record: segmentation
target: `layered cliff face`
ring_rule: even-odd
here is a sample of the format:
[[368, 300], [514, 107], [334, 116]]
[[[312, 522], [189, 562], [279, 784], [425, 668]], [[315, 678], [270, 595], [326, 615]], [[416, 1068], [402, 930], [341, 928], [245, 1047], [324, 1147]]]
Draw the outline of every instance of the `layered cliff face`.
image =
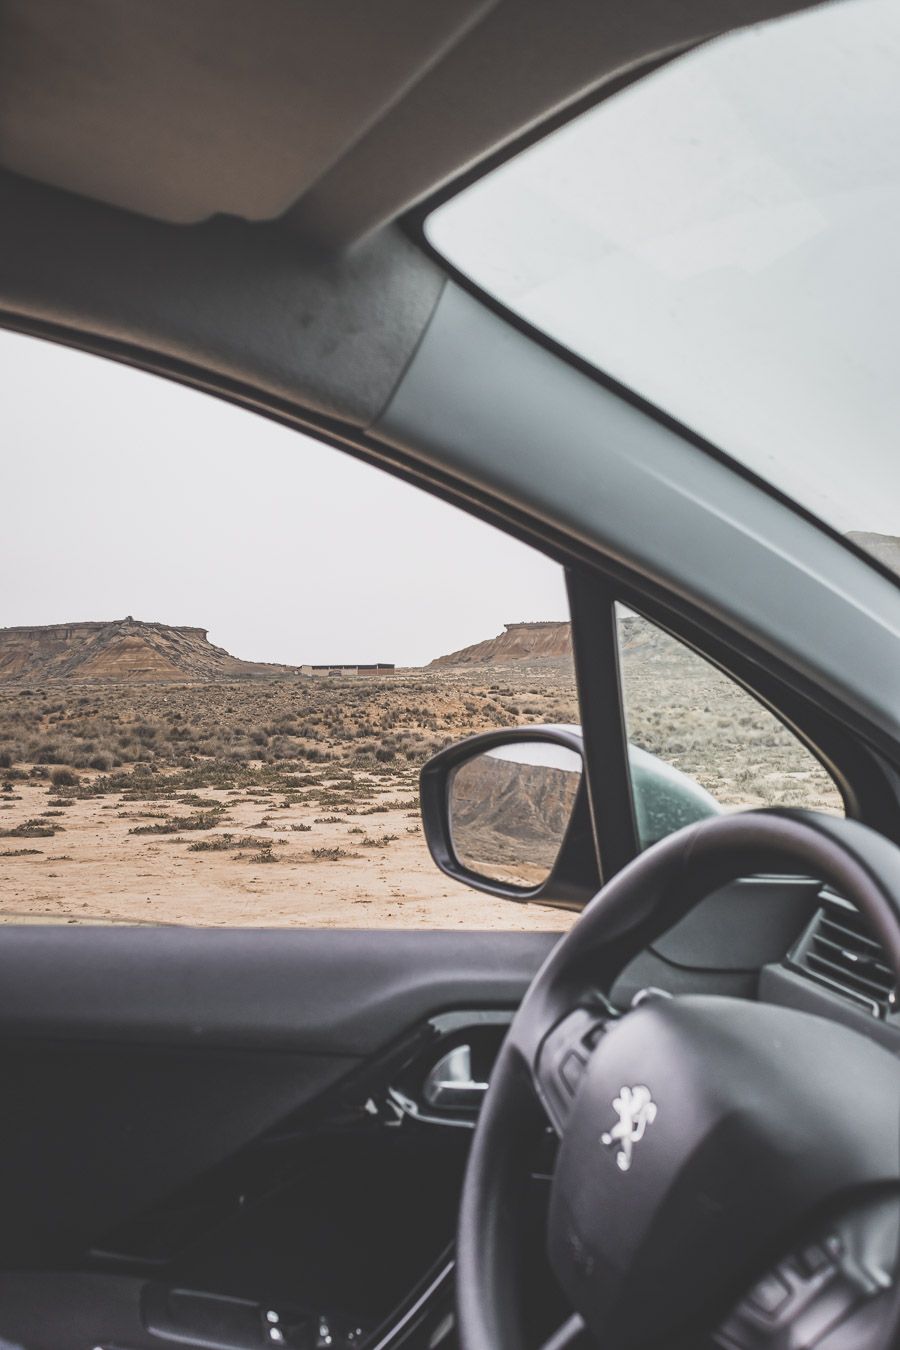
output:
[[503, 664], [525, 661], [570, 661], [572, 652], [570, 626], [566, 621], [506, 623], [502, 634], [433, 660], [430, 667]]
[[0, 629], [0, 681], [48, 679], [155, 682], [250, 678], [287, 672], [289, 668], [242, 661], [209, 642], [205, 629], [138, 621], [129, 616], [124, 620]]

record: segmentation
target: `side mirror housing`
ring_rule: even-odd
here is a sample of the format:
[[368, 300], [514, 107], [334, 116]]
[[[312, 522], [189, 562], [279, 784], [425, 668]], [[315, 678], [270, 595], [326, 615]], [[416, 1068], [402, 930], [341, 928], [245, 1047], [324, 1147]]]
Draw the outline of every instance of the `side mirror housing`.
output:
[[599, 889], [600, 881], [583, 771], [581, 734], [576, 727], [534, 726], [485, 732], [449, 746], [425, 764], [420, 777], [420, 794], [424, 831], [434, 861], [444, 873], [481, 891], [519, 901], [531, 900], [579, 910]]
[[710, 793], [688, 775], [656, 756], [634, 745], [629, 745], [629, 765], [634, 799], [636, 827], [641, 848], [645, 849], [682, 827], [721, 812], [723, 808]]

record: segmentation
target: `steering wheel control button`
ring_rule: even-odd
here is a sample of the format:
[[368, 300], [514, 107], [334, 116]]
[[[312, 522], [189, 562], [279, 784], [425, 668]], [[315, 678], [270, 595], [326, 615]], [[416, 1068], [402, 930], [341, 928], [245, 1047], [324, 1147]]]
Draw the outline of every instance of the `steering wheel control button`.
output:
[[554, 1027], [545, 1039], [539, 1053], [538, 1077], [552, 1123], [557, 1133], [561, 1133], [570, 1113], [592, 1054], [591, 1039], [605, 1028], [605, 1019], [599, 1021], [597, 1009], [580, 1008], [575, 1010]]
[[563, 1060], [560, 1069], [560, 1077], [567, 1091], [574, 1097], [583, 1075], [586, 1065], [586, 1058], [576, 1050], [571, 1050]]
[[822, 1245], [815, 1243], [803, 1249], [795, 1259], [795, 1263], [801, 1276], [807, 1279], [811, 1278], [832, 1265], [832, 1258]]
[[770, 1273], [761, 1279], [748, 1296], [749, 1303], [755, 1308], [767, 1315], [771, 1315], [784, 1305], [791, 1295], [791, 1290], [778, 1273]]

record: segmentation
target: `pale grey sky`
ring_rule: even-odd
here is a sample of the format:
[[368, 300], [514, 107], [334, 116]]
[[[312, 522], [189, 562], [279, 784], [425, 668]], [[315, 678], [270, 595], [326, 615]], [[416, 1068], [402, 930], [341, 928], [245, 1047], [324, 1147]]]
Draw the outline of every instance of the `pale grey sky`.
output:
[[526, 318], [747, 463], [841, 530], [869, 530], [900, 536], [900, 9], [895, 0], [846, 0], [742, 32], [700, 48], [620, 93], [482, 180], [430, 217], [428, 236], [452, 261]]
[[79, 352], [0, 330], [0, 387], [2, 391], [3, 503], [0, 524], [0, 626], [133, 617], [209, 628], [210, 639], [241, 658], [292, 663], [374, 661], [417, 664], [499, 632], [506, 621], [568, 617], [561, 569], [555, 563], [468, 515], [372, 467], [241, 409], [156, 377]]

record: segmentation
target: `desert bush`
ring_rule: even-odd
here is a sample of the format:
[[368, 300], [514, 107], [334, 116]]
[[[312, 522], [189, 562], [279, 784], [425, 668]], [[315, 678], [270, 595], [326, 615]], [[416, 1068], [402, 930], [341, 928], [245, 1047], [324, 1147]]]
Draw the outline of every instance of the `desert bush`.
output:
[[234, 834], [227, 832], [207, 839], [198, 840], [191, 843], [188, 847], [188, 851], [199, 852], [226, 851], [243, 847], [258, 847], [267, 842], [252, 837], [236, 838]]
[[78, 787], [80, 780], [78, 775], [71, 770], [66, 768], [57, 768], [52, 770], [50, 777], [51, 782], [54, 787]]
[[55, 764], [59, 762], [59, 750], [57, 745], [52, 742], [43, 742], [35, 745], [32, 749], [29, 757], [35, 765], [44, 765]]
[[163, 823], [134, 827], [129, 830], [129, 834], [138, 835], [173, 834], [183, 830], [208, 830], [221, 823], [222, 817], [219, 811], [213, 812], [199, 812], [189, 817], [180, 817], [170, 816]]
[[0, 830], [0, 837], [9, 838], [42, 838], [53, 837], [57, 831], [63, 827], [48, 825], [40, 819], [29, 819], [19, 825], [8, 830]]

